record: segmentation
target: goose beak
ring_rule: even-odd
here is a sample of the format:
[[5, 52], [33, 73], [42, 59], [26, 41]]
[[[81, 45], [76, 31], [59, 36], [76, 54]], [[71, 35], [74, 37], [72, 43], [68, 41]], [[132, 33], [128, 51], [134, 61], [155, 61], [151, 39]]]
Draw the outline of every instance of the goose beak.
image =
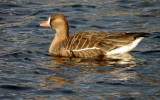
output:
[[46, 21], [42, 23], [39, 25], [42, 27], [50, 27], [49, 23], [47, 22], [49, 21]]

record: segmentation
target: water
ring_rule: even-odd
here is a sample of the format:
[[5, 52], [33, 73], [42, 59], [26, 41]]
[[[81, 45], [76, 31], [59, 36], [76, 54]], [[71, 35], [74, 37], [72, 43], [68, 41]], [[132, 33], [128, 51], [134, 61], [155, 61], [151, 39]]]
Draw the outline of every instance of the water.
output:
[[[160, 28], [160, 1], [158, 0], [84, 0], [13, 0], [0, 0], [0, 54], [0, 99], [3, 100], [17, 99], [28, 100], [160, 100], [160, 82], [159, 78], [160, 76], [159, 72], [160, 60]], [[59, 13], [65, 15], [69, 21], [70, 29], [70, 33], [87, 30], [93, 30], [111, 32], [123, 31], [124, 32], [144, 32], [151, 33], [151, 36], [143, 40], [136, 49], [123, 57], [111, 59], [104, 59], [100, 58], [94, 59], [69, 58], [59, 57], [51, 57], [48, 53], [48, 48], [53, 38], [55, 31], [49, 28], [37, 26], [42, 22], [46, 21], [50, 15], [55, 13]]]

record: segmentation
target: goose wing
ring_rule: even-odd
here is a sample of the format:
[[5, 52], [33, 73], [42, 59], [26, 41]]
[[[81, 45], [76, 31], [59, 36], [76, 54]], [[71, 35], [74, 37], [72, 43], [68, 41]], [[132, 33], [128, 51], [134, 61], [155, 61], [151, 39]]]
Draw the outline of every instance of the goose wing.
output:
[[65, 41], [63, 43], [63, 47], [64, 47], [66, 51], [70, 51], [71, 54], [77, 57], [90, 57], [102, 55], [105, 55], [105, 53], [125, 45], [129, 44], [134, 41], [136, 36], [138, 36], [139, 33], [129, 34], [122, 32], [108, 33], [108, 32], [90, 31], [82, 31], [84, 32], [79, 32], [71, 36]]

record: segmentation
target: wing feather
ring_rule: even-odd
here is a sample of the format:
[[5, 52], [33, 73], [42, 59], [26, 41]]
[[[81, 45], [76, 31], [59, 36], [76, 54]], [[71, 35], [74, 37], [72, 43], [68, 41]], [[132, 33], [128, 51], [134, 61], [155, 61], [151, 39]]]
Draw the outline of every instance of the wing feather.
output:
[[134, 36], [132, 35], [127, 35], [126, 33], [122, 32], [110, 33], [106, 32], [92, 31], [84, 31], [77, 33], [71, 36], [65, 41], [63, 42], [62, 47], [66, 49], [68, 51], [72, 51], [73, 54], [79, 57], [92, 56], [105, 55], [103, 54], [107, 51], [111, 51], [112, 50], [131, 43], [131, 42], [135, 40]]

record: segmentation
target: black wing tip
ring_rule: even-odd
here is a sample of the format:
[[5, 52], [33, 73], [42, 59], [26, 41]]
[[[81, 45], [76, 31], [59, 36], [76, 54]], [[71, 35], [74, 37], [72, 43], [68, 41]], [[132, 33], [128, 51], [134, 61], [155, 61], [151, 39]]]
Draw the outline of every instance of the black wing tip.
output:
[[137, 37], [148, 37], [152, 34], [149, 33], [141, 32], [130, 32], [126, 34], [131, 35], [135, 35]]

